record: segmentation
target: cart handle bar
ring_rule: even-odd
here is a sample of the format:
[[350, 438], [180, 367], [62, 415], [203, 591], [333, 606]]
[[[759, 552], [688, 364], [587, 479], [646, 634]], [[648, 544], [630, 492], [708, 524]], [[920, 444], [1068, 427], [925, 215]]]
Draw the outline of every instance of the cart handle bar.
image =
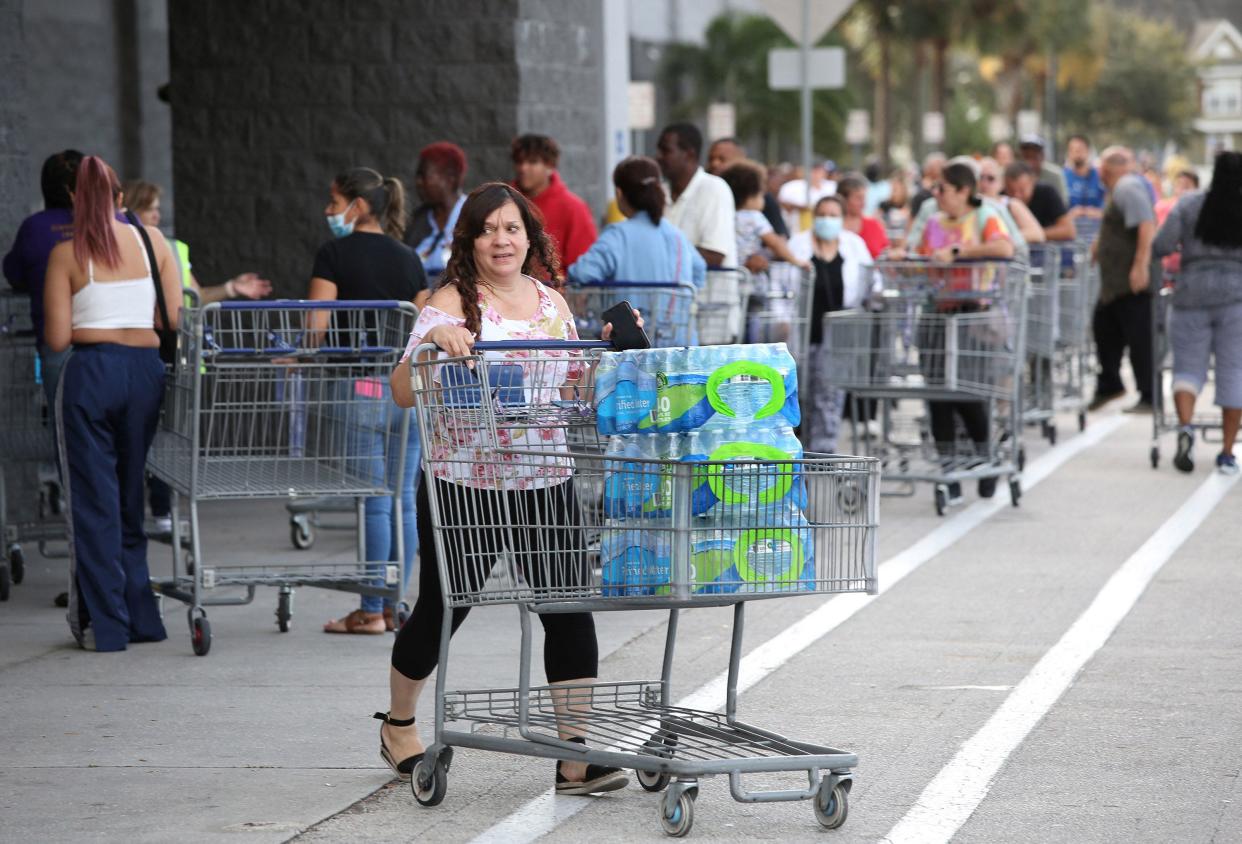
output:
[[614, 349], [612, 341], [566, 340], [506, 340], [504, 341], [476, 341], [471, 349], [478, 352], [493, 351], [540, 351]]
[[283, 300], [228, 301], [210, 304], [204, 307], [217, 307], [224, 310], [248, 310], [252, 311], [273, 310], [340, 310], [364, 308], [393, 310], [398, 309], [413, 309], [413, 304], [397, 300], [313, 300], [281, 299]]
[[585, 289], [611, 288], [618, 287], [664, 289], [693, 288], [692, 283], [684, 282], [624, 280], [611, 280], [607, 281], [593, 281], [570, 284], [568, 290]]

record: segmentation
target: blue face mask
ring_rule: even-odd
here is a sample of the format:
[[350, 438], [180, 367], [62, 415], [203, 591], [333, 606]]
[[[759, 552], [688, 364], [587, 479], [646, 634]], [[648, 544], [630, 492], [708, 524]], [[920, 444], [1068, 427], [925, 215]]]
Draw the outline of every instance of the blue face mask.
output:
[[346, 222], [345, 218], [350, 208], [352, 208], [353, 203], [352, 200], [345, 210], [338, 214], [330, 215], [326, 215], [326, 220], [329, 228], [333, 236], [337, 238], [343, 238], [353, 233], [355, 222]]
[[835, 240], [839, 238], [843, 225], [843, 218], [839, 217], [823, 216], [816, 216], [813, 221], [813, 229], [815, 236], [822, 240]]

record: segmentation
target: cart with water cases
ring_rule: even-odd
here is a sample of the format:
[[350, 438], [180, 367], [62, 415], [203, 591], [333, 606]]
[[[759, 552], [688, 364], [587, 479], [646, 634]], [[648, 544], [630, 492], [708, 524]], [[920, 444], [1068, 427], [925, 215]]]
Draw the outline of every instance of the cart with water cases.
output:
[[[1021, 494], [1020, 476], [1025, 459], [1022, 444], [1028, 266], [1023, 262], [974, 261], [940, 265], [925, 260], [879, 261], [872, 270], [879, 275], [880, 294], [873, 295], [869, 309], [828, 313], [824, 321], [824, 363], [835, 387], [850, 391], [857, 405], [854, 420], [862, 419], [861, 403], [875, 400], [879, 415], [874, 425], [853, 422], [848, 425], [853, 450], [882, 459], [888, 494], [913, 495], [919, 482], [932, 484], [935, 509], [941, 516], [952, 502], [951, 485], [971, 480], [1007, 479], [1012, 504], [1017, 507]], [[936, 443], [931, 433], [927, 403], [931, 401], [980, 402], [986, 411], [989, 437], [982, 452], [964, 434], [960, 422], [954, 442]]]
[[[610, 457], [596, 428], [591, 398], [595, 365], [602, 343], [479, 343], [472, 357], [449, 359], [429, 345], [418, 349], [411, 375], [422, 439], [425, 477], [478, 478], [480, 464], [489, 478], [554, 477], [564, 517], [547, 520], [523, 497], [493, 497], [485, 507], [467, 485], [444, 481], [428, 496], [446, 608], [516, 604], [521, 633], [518, 686], [450, 692], [450, 612], [445, 612], [436, 682], [434, 742], [413, 771], [412, 790], [419, 803], [431, 807], [444, 800], [454, 748], [472, 748], [635, 769], [645, 790], [663, 793], [657, 811], [664, 832], [678, 837], [690, 831], [701, 778], [727, 774], [733, 798], [746, 802], [811, 800], [819, 823], [831, 829], [844, 823], [856, 755], [752, 726], [738, 718], [738, 681], [747, 601], [839, 592], [875, 592], [879, 465], [875, 459], [811, 455], [788, 461], [691, 462]], [[578, 685], [539, 686], [531, 684], [532, 614], [656, 608], [670, 612], [660, 678]], [[679, 612], [688, 607], [732, 605], [733, 618], [724, 713], [674, 703], [671, 694]], [[626, 542], [651, 543], [667, 553], [668, 568], [615, 577], [617, 569], [600, 558]], [[618, 509], [609, 484], [660, 490], [660, 513], [640, 515]], [[699, 492], [704, 484], [727, 485], [739, 504], [717, 522], [706, 521]], [[696, 543], [706, 533], [732, 547], [737, 574], [723, 574]], [[796, 773], [804, 784], [773, 791], [751, 791], [743, 776], [776, 772]], [[471, 431], [473, 454], [499, 457], [484, 463], [451, 456], [437, 442], [461, 443]], [[794, 517], [767, 491], [785, 483], [799, 496]], [[508, 550], [470, 544], [480, 529], [501, 532]], [[536, 552], [520, 542], [517, 533], [536, 524], [542, 533]], [[480, 588], [497, 565], [510, 568], [501, 588]], [[736, 389], [747, 392], [755, 387], [739, 377]], [[586, 745], [565, 740], [574, 735], [585, 737]]]
[[49, 543], [65, 541], [67, 534], [65, 519], [61, 512], [61, 492], [56, 472], [53, 408], [48, 406], [42, 382], [28, 297], [7, 290], [0, 293], [0, 471], [0, 539], [3, 557], [0, 561], [0, 601], [8, 600], [12, 585], [23, 582], [26, 566], [25, 543], [35, 543], [44, 557], [64, 556], [64, 550], [51, 548]]
[[806, 358], [810, 344], [814, 277], [812, 268], [773, 260], [765, 270], [752, 274], [751, 289], [746, 318], [746, 341], [752, 343], [785, 343], [802, 372], [809, 371]]
[[[182, 310], [177, 360], [169, 377], [161, 422], [148, 459], [148, 469], [172, 486], [172, 575], [152, 580], [157, 593], [186, 603], [194, 653], [205, 656], [212, 642], [205, 607], [250, 603], [261, 585], [278, 588], [277, 623], [282, 633], [290, 627], [295, 586], [312, 586], [391, 598], [402, 618], [409, 610], [401, 601], [402, 570], [400, 547], [395, 562], [365, 560], [362, 511], [367, 497], [391, 496], [399, 520], [401, 470], [410, 414], [403, 414], [399, 431], [392, 431], [384, 419], [391, 401], [384, 386], [403, 351], [414, 320], [415, 308], [406, 302], [246, 301], [218, 303]], [[296, 499], [301, 496], [353, 498], [358, 528], [357, 561], [213, 561], [204, 552], [199, 505], [212, 500]], [[188, 543], [180, 537], [182, 498], [188, 511]]]
[[631, 307], [640, 311], [644, 320], [644, 330], [653, 347], [674, 347], [696, 344], [695, 307], [696, 289], [692, 284], [681, 282], [631, 280], [581, 283], [568, 286], [562, 292], [574, 317], [580, 337], [599, 337], [603, 329], [603, 314], [610, 308], [623, 301], [628, 301]]

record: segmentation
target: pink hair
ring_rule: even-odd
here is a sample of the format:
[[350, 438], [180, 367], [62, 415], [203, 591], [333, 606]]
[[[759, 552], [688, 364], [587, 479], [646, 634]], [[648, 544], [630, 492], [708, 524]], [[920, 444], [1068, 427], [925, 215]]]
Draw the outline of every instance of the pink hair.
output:
[[122, 262], [119, 247], [112, 225], [116, 212], [116, 198], [119, 191], [119, 182], [113, 169], [98, 156], [86, 156], [80, 164], [77, 175], [73, 209], [74, 227], [74, 256], [84, 268], [90, 258], [111, 269]]

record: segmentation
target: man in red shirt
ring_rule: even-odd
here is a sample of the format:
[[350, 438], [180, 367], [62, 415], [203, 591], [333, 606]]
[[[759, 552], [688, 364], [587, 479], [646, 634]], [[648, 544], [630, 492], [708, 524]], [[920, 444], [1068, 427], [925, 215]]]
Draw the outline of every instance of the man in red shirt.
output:
[[525, 134], [514, 139], [511, 145], [512, 160], [515, 168], [515, 186], [534, 202], [543, 215], [546, 230], [554, 242], [560, 257], [562, 269], [572, 265], [597, 239], [597, 231], [591, 210], [585, 202], [566, 187], [556, 171], [560, 153], [559, 146], [551, 137], [535, 134]]

